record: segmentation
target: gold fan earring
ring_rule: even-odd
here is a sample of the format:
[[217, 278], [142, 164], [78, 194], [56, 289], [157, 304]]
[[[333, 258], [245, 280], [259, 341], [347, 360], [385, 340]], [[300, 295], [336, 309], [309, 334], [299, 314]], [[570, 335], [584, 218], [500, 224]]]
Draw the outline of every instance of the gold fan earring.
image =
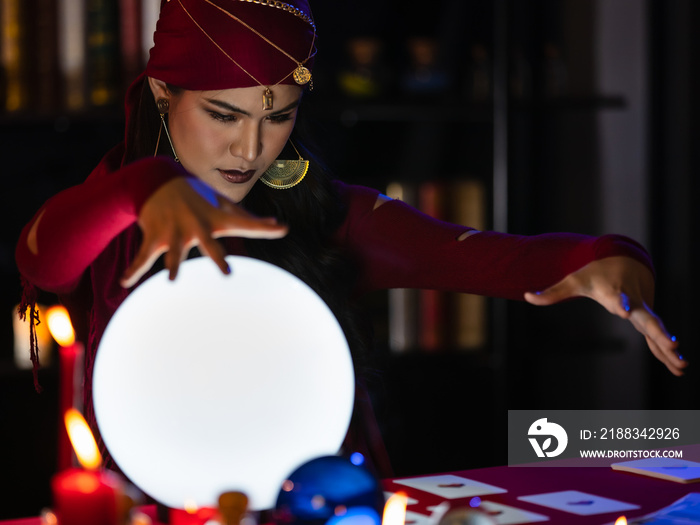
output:
[[279, 189], [287, 189], [295, 186], [302, 181], [309, 169], [309, 161], [303, 158], [291, 140], [290, 143], [299, 157], [297, 160], [282, 160], [278, 159], [273, 162], [260, 179], [266, 185], [272, 188]]

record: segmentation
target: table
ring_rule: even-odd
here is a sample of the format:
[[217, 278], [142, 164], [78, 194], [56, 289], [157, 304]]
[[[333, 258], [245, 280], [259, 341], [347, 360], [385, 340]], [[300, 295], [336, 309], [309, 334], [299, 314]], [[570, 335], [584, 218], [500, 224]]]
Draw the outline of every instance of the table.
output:
[[[542, 523], [571, 525], [586, 524], [607, 524], [624, 514], [628, 519], [645, 515], [665, 507], [691, 492], [700, 492], [700, 483], [685, 484], [599, 467], [509, 467], [504, 466], [455, 472], [451, 474], [508, 489], [506, 493], [482, 496], [482, 500], [500, 503], [547, 516], [551, 519]], [[564, 490], [576, 490], [640, 505], [638, 510], [587, 516], [580, 516], [517, 500], [519, 496], [523, 496]], [[385, 482], [386, 489], [392, 492], [401, 490], [419, 501], [407, 508], [419, 514], [430, 515], [428, 508], [446, 501], [439, 497], [398, 484], [393, 480]], [[451, 507], [467, 507], [471, 498], [449, 500]]]
[[[448, 473], [456, 476], [478, 481], [506, 489], [506, 493], [482, 496], [482, 501], [490, 501], [516, 507], [528, 511], [548, 516], [550, 520], [542, 523], [554, 525], [604, 524], [614, 522], [616, 518], [623, 514], [629, 519], [656, 511], [693, 492], [700, 492], [700, 483], [685, 484], [624, 472], [612, 470], [609, 466], [584, 467], [576, 466], [555, 466], [551, 467], [531, 466], [500, 466]], [[518, 500], [519, 496], [558, 491], [577, 490], [638, 505], [639, 509], [631, 511], [610, 513], [593, 516], [579, 516]], [[435, 495], [397, 483], [405, 478], [383, 480], [383, 486], [388, 493], [402, 491], [415, 500], [407, 509], [419, 515], [428, 516], [432, 513], [429, 508], [446, 500]], [[700, 461], [700, 444], [683, 447], [684, 459]], [[35, 517], [16, 520], [0, 521], [0, 525], [40, 525], [40, 519]], [[471, 498], [447, 500], [452, 508], [468, 506]], [[151, 516], [155, 515], [155, 506], [146, 506], [142, 509]], [[421, 525], [420, 520], [413, 520], [406, 525]], [[566, 465], [565, 461], [552, 463]]]
[[[482, 500], [504, 504], [527, 511], [548, 516], [550, 520], [542, 523], [571, 525], [586, 524], [604, 524], [613, 522], [622, 514], [629, 519], [649, 514], [669, 505], [691, 492], [700, 493], [700, 483], [685, 484], [631, 473], [613, 470], [609, 465], [623, 460], [600, 459], [596, 460], [568, 459], [547, 462], [547, 466], [501, 466], [454, 472], [450, 474], [507, 489], [506, 493], [483, 496]], [[640, 506], [635, 510], [587, 516], [580, 516], [518, 500], [518, 497], [566, 490], [575, 490], [622, 501]], [[429, 508], [441, 503], [444, 499], [429, 493], [408, 488], [394, 480], [388, 480], [384, 482], [387, 490], [393, 492], [401, 490], [419, 501], [408, 507], [410, 511], [429, 516], [431, 512]], [[669, 450], [683, 450], [683, 459], [700, 462], [700, 445], [684, 445]], [[468, 506], [471, 498], [448, 500], [452, 508]], [[583, 467], [582, 464], [597, 466]]]

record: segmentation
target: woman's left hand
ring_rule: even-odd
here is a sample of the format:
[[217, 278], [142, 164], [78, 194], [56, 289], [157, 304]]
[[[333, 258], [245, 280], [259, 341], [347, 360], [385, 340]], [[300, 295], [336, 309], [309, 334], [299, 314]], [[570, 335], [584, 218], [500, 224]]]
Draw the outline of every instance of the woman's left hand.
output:
[[598, 302], [611, 313], [631, 322], [638, 332], [644, 335], [651, 351], [674, 375], [681, 376], [688, 365], [677, 353], [678, 342], [666, 330], [661, 320], [652, 310], [654, 295], [654, 279], [651, 271], [643, 264], [629, 257], [615, 256], [594, 261], [567, 276], [558, 283], [543, 291], [535, 293], [526, 293], [524, 299], [532, 304], [541, 306], [550, 305], [574, 297], [588, 297]]

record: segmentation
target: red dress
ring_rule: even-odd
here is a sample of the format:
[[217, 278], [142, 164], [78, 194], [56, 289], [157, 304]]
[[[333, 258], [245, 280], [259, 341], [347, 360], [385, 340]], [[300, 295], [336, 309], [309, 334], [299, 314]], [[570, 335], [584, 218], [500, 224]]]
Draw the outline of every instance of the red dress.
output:
[[[530, 237], [489, 232], [479, 232], [460, 241], [456, 238], [471, 228], [435, 220], [398, 201], [390, 201], [374, 209], [379, 191], [337, 182], [336, 187], [348, 210], [347, 217], [335, 235], [335, 240], [357, 264], [359, 275], [357, 293], [390, 288], [421, 288], [458, 291], [512, 299], [522, 299], [525, 292], [543, 290], [591, 261], [615, 255], [631, 256], [652, 268], [648, 256], [642, 247], [630, 239], [615, 235], [596, 237], [558, 233]], [[86, 342], [84, 397], [85, 415], [99, 439], [92, 403], [92, 369], [100, 339], [113, 313], [132, 290], [120, 287], [119, 280], [138, 250], [141, 234], [136, 222], [141, 205], [160, 185], [177, 176], [190, 176], [178, 165], [165, 158], [142, 159], [121, 169], [122, 146], [109, 152], [85, 182], [53, 197], [24, 230], [18, 243], [16, 255], [18, 267], [26, 283], [58, 295], [68, 308], [79, 338]], [[368, 399], [360, 396], [357, 401], [358, 422], [351, 425], [346, 446], [369, 455], [381, 475], [390, 475], [390, 467], [375, 425]], [[30, 252], [27, 241], [31, 226], [39, 217], [42, 222], [38, 232], [39, 255]], [[242, 239], [231, 238], [224, 241], [229, 254], [246, 255]], [[81, 232], [73, 237], [65, 232]]]

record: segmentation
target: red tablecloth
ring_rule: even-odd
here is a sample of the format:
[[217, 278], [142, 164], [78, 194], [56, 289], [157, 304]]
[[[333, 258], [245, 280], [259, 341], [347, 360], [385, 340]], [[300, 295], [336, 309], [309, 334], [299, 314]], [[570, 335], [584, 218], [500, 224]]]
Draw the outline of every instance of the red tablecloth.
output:
[[[547, 516], [551, 519], [544, 523], [573, 525], [582, 524], [602, 524], [613, 522], [622, 514], [629, 519], [651, 513], [670, 504], [691, 492], [700, 492], [700, 483], [684, 484], [603, 468], [564, 467], [558, 468], [520, 467], [498, 467], [456, 472], [451, 474], [507, 489], [507, 493], [482, 496], [481, 500], [497, 502]], [[580, 516], [521, 501], [517, 497], [565, 490], [576, 490], [639, 505], [638, 510], [587, 516]], [[439, 497], [388, 481], [385, 487], [392, 492], [403, 491], [419, 501], [407, 509], [427, 516], [432, 513], [426, 509], [445, 501]], [[468, 507], [470, 498], [450, 500], [451, 507]]]
[[[617, 517], [623, 514], [629, 519], [654, 512], [693, 492], [700, 492], [700, 483], [684, 484], [625, 472], [615, 471], [608, 467], [514, 467], [502, 466], [449, 473], [506, 489], [505, 493], [482, 496], [482, 500], [501, 503], [548, 516], [550, 520], [543, 523], [572, 525], [583, 524], [602, 524], [614, 522]], [[577, 490], [638, 505], [639, 509], [631, 511], [609, 513], [592, 516], [580, 516], [517, 500], [521, 496], [564, 490]], [[403, 491], [418, 502], [409, 505], [408, 510], [428, 516], [432, 513], [428, 508], [446, 501], [435, 495], [396, 483], [396, 479], [383, 481], [386, 490], [392, 492]], [[684, 459], [700, 461], [700, 444], [683, 448]], [[0, 525], [40, 525], [39, 517], [17, 520], [1, 521]], [[471, 498], [448, 500], [451, 508], [468, 506]], [[155, 506], [147, 506], [141, 509], [154, 518]]]

